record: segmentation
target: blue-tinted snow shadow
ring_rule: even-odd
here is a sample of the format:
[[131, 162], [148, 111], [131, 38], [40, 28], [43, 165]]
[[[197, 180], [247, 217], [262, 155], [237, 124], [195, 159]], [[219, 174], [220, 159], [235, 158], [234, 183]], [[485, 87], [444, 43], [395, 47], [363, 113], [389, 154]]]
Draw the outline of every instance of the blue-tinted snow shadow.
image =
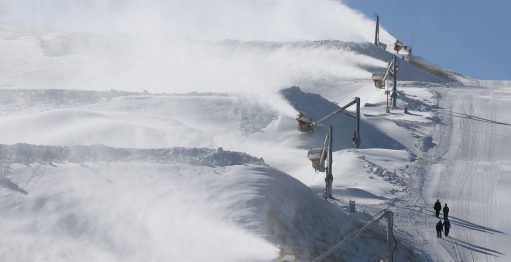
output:
[[344, 198], [346, 199], [350, 197], [355, 198], [369, 199], [382, 200], [388, 200], [388, 198], [382, 197], [361, 189], [357, 188], [342, 188], [338, 189], [333, 189], [332, 191], [333, 195], [339, 198]]
[[[323, 144], [327, 132], [327, 125], [332, 125], [333, 129], [333, 147], [334, 151], [349, 148], [353, 148], [352, 138], [353, 132], [356, 128], [356, 120], [342, 113], [338, 113], [323, 122], [324, 126], [319, 126], [315, 127], [313, 134], [307, 135], [308, 142], [307, 145], [316, 145], [320, 148]], [[282, 96], [298, 111], [303, 113], [312, 119], [313, 122], [318, 120], [339, 108], [339, 106], [317, 94], [303, 92], [298, 86], [286, 88], [281, 90]], [[375, 148], [398, 149], [404, 149], [404, 146], [396, 140], [381, 131], [370, 123], [366, 118], [362, 117], [360, 123], [361, 148]], [[361, 101], [362, 106], [365, 103]]]
[[29, 193], [25, 190], [21, 188], [16, 184], [7, 178], [3, 176], [0, 176], [0, 186], [23, 194], [27, 194]]
[[[477, 231], [485, 233], [494, 234], [496, 233], [501, 234], [505, 234], [507, 233], [501, 231], [480, 225], [471, 222], [463, 219], [458, 218], [454, 216], [450, 215], [449, 217], [450, 223], [451, 221], [452, 230], [455, 230], [455, 226], [463, 227], [468, 229]], [[435, 213], [432, 208], [420, 208], [420, 210], [415, 209], [411, 207], [403, 207], [403, 210], [404, 209], [418, 213], [422, 214], [423, 215], [435, 216]], [[443, 215], [441, 211], [439, 219], [443, 219]]]
[[482, 123], [496, 124], [500, 125], [511, 126], [511, 124], [509, 123], [501, 122], [490, 119], [480, 117], [466, 114], [449, 111], [449, 112], [436, 111], [437, 114], [447, 115], [452, 117], [456, 117], [463, 118], [475, 121], [484, 122]]
[[476, 252], [492, 256], [498, 257], [498, 255], [504, 255], [504, 253], [491, 249], [476, 245], [451, 237], [446, 237], [445, 240], [446, 241], [470, 250]]
[[486, 233], [495, 234], [493, 233], [506, 234], [504, 232], [494, 229], [479, 225], [456, 217], [450, 216], [449, 217], [449, 221], [450, 219], [452, 225], [455, 225], [460, 226], [465, 228], [482, 232]]
[[421, 116], [423, 115], [411, 113], [409, 112], [404, 113], [407, 115], [417, 116]]
[[[480, 232], [492, 234], [497, 233], [502, 234], [506, 234], [504, 232], [486, 227], [455, 217], [449, 215], [449, 220], [451, 223], [451, 236], [444, 238], [445, 240], [454, 244], [470, 250], [476, 252], [492, 256], [504, 255], [504, 253], [491, 249], [469, 243], [465, 241], [452, 237], [453, 233], [456, 234], [456, 226], [463, 227], [471, 230], [475, 230]], [[424, 217], [429, 216], [435, 217], [435, 213], [432, 208], [426, 208], [418, 206], [406, 206], [400, 208], [414, 212]], [[443, 219], [442, 211], [438, 219]]]
[[[338, 199], [357, 199], [355, 198], [361, 199], [382, 200], [384, 201], [389, 199], [385, 197], [376, 195], [370, 192], [357, 188], [333, 188], [332, 191], [333, 196]], [[311, 189], [317, 194], [321, 195], [323, 194], [325, 189], [324, 187], [318, 187], [320, 186], [316, 187], [312, 187]]]

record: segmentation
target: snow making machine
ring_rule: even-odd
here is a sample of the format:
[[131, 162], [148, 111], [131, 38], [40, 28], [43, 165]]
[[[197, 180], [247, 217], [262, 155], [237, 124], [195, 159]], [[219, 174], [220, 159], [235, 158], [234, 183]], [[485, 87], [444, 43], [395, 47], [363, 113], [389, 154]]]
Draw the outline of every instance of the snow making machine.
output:
[[324, 172], [326, 171], [325, 162], [327, 154], [326, 150], [328, 149], [326, 148], [317, 148], [308, 150], [307, 155], [312, 164], [312, 166], [315, 170], [317, 172]]
[[377, 89], [384, 89], [385, 87], [385, 83], [390, 77], [396, 75], [399, 70], [399, 64], [395, 57], [393, 57], [388, 63], [385, 72], [374, 72], [372, 75], [372, 79], [374, 82], [374, 84]]
[[[300, 112], [296, 118], [298, 122], [298, 130], [304, 133], [308, 133], [312, 132], [314, 127], [317, 126], [322, 125], [321, 123], [336, 114], [342, 112], [348, 116], [356, 119], [356, 128], [354, 136], [352, 140], [356, 148], [359, 148], [361, 142], [360, 137], [360, 98], [356, 96], [353, 100], [344, 106], [339, 108], [320, 119], [318, 121], [312, 122], [311, 118], [306, 116], [305, 114]], [[356, 105], [356, 116], [352, 116], [352, 115], [345, 112], [346, 109], [352, 105]]]
[[398, 52], [403, 49], [403, 43], [401, 41], [397, 40], [396, 41], [394, 44], [394, 51], [395, 49], [396, 53], [400, 53]]
[[372, 78], [374, 82], [376, 88], [379, 89], [384, 89], [385, 87], [385, 83], [384, 79], [385, 75], [384, 73], [376, 72], [372, 74]]
[[302, 132], [303, 133], [308, 133], [313, 131], [313, 126], [311, 118], [300, 112], [297, 117], [296, 119], [298, 122], [298, 130]]
[[329, 125], [328, 132], [326, 137], [322, 148], [317, 148], [309, 150], [307, 155], [312, 164], [312, 166], [316, 172], [326, 172], [325, 180], [326, 184], [324, 194], [325, 200], [333, 198], [332, 191], [332, 184], [333, 180], [332, 169], [332, 129], [333, 129], [331, 125]]
[[389, 96], [391, 96], [392, 102], [392, 107], [396, 109], [397, 91], [396, 87], [397, 83], [397, 74], [399, 71], [399, 63], [397, 58], [394, 54], [392, 60], [390, 60], [384, 73], [376, 72], [372, 74], [372, 79], [376, 88], [379, 89], [385, 89], [386, 84], [385, 83], [392, 75], [393, 81], [392, 91], [388, 90], [385, 90], [385, 94], [387, 95], [387, 103], [386, 112], [390, 114], [389, 101]]

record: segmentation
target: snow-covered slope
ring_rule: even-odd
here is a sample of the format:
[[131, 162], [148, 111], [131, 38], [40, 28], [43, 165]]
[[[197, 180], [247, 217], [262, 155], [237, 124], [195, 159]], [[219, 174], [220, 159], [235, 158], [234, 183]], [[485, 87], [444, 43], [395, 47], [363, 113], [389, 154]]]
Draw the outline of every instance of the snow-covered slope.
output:
[[[322, 146], [325, 131], [320, 128], [312, 135], [305, 136], [296, 131], [295, 115], [300, 110], [319, 118], [357, 95], [375, 111], [383, 104], [385, 98], [371, 87], [370, 70], [384, 67], [391, 56], [372, 45], [334, 41], [307, 41], [282, 43], [229, 41], [215, 42], [157, 38], [138, 40], [128, 36], [117, 38], [99, 35], [25, 30], [16, 26], [3, 24], [3, 34], [6, 41], [0, 49], [9, 61], [4, 64], [2, 99], [0, 144], [22, 143], [59, 146], [59, 152], [66, 154], [84, 146], [100, 144], [111, 147], [93, 146], [94, 157], [78, 161], [68, 157], [50, 160], [53, 154], [44, 152], [42, 159], [4, 158], [4, 197], [12, 204], [4, 206], [6, 223], [16, 217], [23, 217], [23, 222], [8, 225], [5, 233], [22, 238], [33, 233], [22, 253], [10, 252], [3, 254], [6, 259], [37, 260], [58, 260], [89, 255], [91, 259], [136, 260], [147, 255], [151, 260], [171, 259], [188, 260], [187, 247], [182, 247], [182, 227], [197, 238], [205, 234], [211, 235], [211, 239], [191, 241], [205, 249], [189, 259], [195, 261], [220, 248], [213, 239], [240, 239], [240, 245], [249, 247], [236, 253], [222, 249], [214, 260], [265, 260], [276, 258], [281, 251], [291, 253], [302, 260], [309, 260], [358, 226], [360, 217], [351, 217], [341, 208], [349, 198], [361, 204], [378, 205], [404, 194], [409, 177], [406, 168], [411, 157], [405, 148], [414, 147], [415, 139], [404, 140], [393, 132], [410, 133], [374, 111], [362, 118], [363, 148], [382, 148], [351, 151], [351, 135], [355, 124], [352, 118], [337, 116], [329, 120], [335, 127], [334, 193], [342, 200], [336, 204], [327, 203], [319, 197], [323, 190], [323, 178], [315, 174], [306, 157], [306, 148]], [[219, 168], [204, 155], [169, 163], [163, 159], [150, 157], [174, 147], [192, 147], [223, 148], [253, 155], [279, 171], [264, 166]], [[355, 239], [344, 249], [333, 256], [371, 261], [385, 256], [384, 234], [376, 227], [367, 239]], [[30, 206], [46, 196], [64, 211], [56, 214], [49, 226], [33, 231], [39, 224], [33, 217], [50, 214], [53, 210], [18, 211], [15, 206]], [[80, 206], [87, 201], [99, 202], [109, 191], [108, 185], [125, 174], [129, 179], [118, 187], [118, 195], [101, 205], [91, 205], [92, 211]], [[441, 83], [445, 81], [403, 62], [402, 77]], [[139, 194], [141, 198], [162, 201], [161, 207], [131, 214], [130, 208], [136, 209], [144, 204], [124, 202]], [[6, 156], [16, 153], [26, 156], [45, 148], [28, 145], [16, 145]], [[128, 223], [135, 223], [136, 239], [126, 242], [118, 232], [128, 227]], [[184, 184], [185, 189], [153, 192], [147, 185], [156, 183], [161, 190], [170, 183]], [[53, 194], [77, 200], [78, 210], [68, 211], [66, 203], [54, 200]], [[166, 207], [180, 219], [171, 220], [161, 233], [151, 233], [169, 217], [162, 207]], [[35, 244], [42, 236], [59, 241], [78, 238], [71, 246], [53, 245], [53, 241]], [[122, 206], [120, 217], [99, 214], [95, 208], [116, 210], [117, 205]], [[69, 212], [88, 214], [84, 220], [61, 222]], [[99, 244], [89, 245], [85, 251], [77, 250], [78, 244], [104, 237]], [[403, 245], [397, 249], [396, 257], [413, 257], [412, 252]], [[231, 154], [228, 166], [254, 162], [239, 162]], [[206, 206], [215, 207], [212, 216], [201, 213]], [[104, 86], [127, 91], [83, 91], [89, 89], [105, 90]], [[188, 182], [185, 178], [187, 173], [197, 173], [198, 178]], [[128, 220], [116, 226], [111, 222], [125, 216]], [[390, 154], [395, 164], [388, 165], [383, 157]], [[220, 223], [218, 234], [206, 230]], [[121, 159], [112, 158], [103, 151], [122, 155]], [[261, 246], [266, 250], [256, 253], [250, 246]], [[166, 242], [174, 243], [175, 249], [164, 249]], [[183, 203], [200, 203], [198, 210]], [[89, 182], [87, 174], [101, 178]], [[147, 186], [134, 190], [139, 181]], [[75, 190], [80, 183], [85, 187], [84, 191]], [[104, 188], [93, 181], [106, 181]], [[191, 220], [183, 225], [177, 223], [182, 219]], [[97, 186], [98, 195], [90, 198]], [[202, 221], [206, 226], [191, 226]], [[23, 87], [38, 88], [32, 90], [18, 89]], [[168, 94], [186, 90], [185, 94]], [[226, 230], [234, 235], [221, 235]], [[68, 227], [61, 232], [61, 223]]]
[[[8, 261], [71, 261], [95, 260], [108, 261], [154, 261], [169, 260], [195, 261], [199, 260], [230, 261], [236, 260], [255, 261], [275, 259], [282, 250], [292, 251], [301, 260], [310, 260], [324, 250], [339, 236], [352, 230], [352, 225], [358, 223], [356, 217], [350, 217], [346, 213], [318, 197], [306, 186], [289, 176], [272, 168], [260, 165], [260, 161], [241, 153], [200, 149], [134, 150], [99, 147], [45, 147], [21, 144], [1, 147], [3, 178], [0, 182], [2, 221], [2, 259]], [[383, 232], [372, 231], [372, 239], [355, 239], [351, 245], [357, 246], [357, 252], [348, 246], [338, 257], [354, 257], [367, 262], [385, 254], [380, 241], [384, 236]]]
[[[470, 80], [419, 58], [409, 60], [399, 55], [398, 107], [385, 114], [386, 96], [372, 85], [371, 74], [384, 69], [393, 55], [369, 43], [374, 23], [336, 1], [284, 1], [249, 3], [251, 1], [219, 1], [216, 6], [199, 0], [184, 4], [178, 1], [128, 1], [124, 3], [83, 1], [79, 4], [55, 0], [44, 3], [26, 0], [7, 4], [0, 27], [0, 161], [0, 261], [199, 261], [267, 261], [293, 257], [300, 261], [310, 261], [386, 207], [395, 214], [394, 232], [398, 242], [394, 255], [395, 261], [435, 261], [506, 260], [509, 224], [505, 221], [508, 163], [505, 108], [510, 83]], [[307, 136], [297, 131], [296, 114], [301, 111], [316, 120], [355, 98], [361, 97], [361, 149], [353, 149], [351, 139], [356, 120], [339, 113], [324, 123], [334, 126], [333, 192], [337, 200], [326, 201], [321, 197], [325, 186], [323, 173], [315, 173], [306, 155], [307, 149], [322, 146], [327, 130], [320, 126]], [[386, 233], [382, 223], [353, 239], [327, 259], [351, 261], [375, 261], [386, 256]], [[450, 204], [453, 224], [452, 237], [441, 240], [434, 238], [431, 202], [438, 197]], [[212, 22], [199, 29], [189, 17], [195, 17], [198, 4], [205, 19]], [[159, 13], [171, 7], [187, 11], [171, 19]], [[59, 3], [64, 11], [61, 22], [48, 19]], [[218, 14], [239, 10], [239, 16], [216, 20]], [[148, 18], [152, 18], [134, 28], [128, 18]], [[347, 212], [348, 200], [356, 200], [357, 213]], [[382, 29], [382, 40], [390, 45], [395, 39]], [[156, 27], [160, 24], [182, 25], [181, 29]], [[97, 15], [95, 22], [81, 23], [88, 15]], [[19, 11], [30, 7], [35, 11], [32, 16]], [[246, 11], [255, 8], [267, 11], [255, 14]], [[99, 28], [102, 21], [116, 22]], [[490, 211], [476, 214], [484, 206]]]
[[511, 169], [511, 118], [506, 112], [510, 111], [511, 85], [504, 81], [499, 83], [482, 82], [482, 86], [466, 86], [445, 90], [439, 90], [443, 99], [439, 102], [442, 109], [437, 112], [443, 124], [436, 127], [434, 141], [438, 146], [430, 153], [439, 160], [433, 163], [425, 181], [424, 195], [430, 199], [439, 198], [451, 207], [450, 215], [454, 230], [451, 238], [442, 243], [455, 261], [509, 261], [511, 223], [509, 221], [509, 192]]
[[[180, 164], [132, 163], [107, 163], [79, 165], [70, 163], [55, 165], [34, 164], [28, 165], [15, 164], [4, 168], [4, 176], [29, 192], [25, 195], [12, 194], [10, 190], [2, 189], [2, 261], [154, 261], [170, 260], [191, 261], [204, 260], [225, 261], [245, 260], [250, 261], [270, 260], [278, 256], [278, 248], [260, 236], [243, 228], [259, 221], [257, 211], [263, 211], [244, 203], [260, 196], [255, 192], [251, 193], [250, 187], [238, 186], [239, 181], [247, 177], [229, 168], [213, 168]], [[238, 220], [248, 220], [243, 223], [234, 223]]]

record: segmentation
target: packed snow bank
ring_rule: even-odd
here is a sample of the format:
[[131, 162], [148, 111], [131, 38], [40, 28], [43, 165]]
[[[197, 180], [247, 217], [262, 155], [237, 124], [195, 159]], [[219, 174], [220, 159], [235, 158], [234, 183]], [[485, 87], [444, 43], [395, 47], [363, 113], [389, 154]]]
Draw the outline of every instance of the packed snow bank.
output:
[[[333, 181], [333, 194], [345, 203], [349, 200], [353, 200], [360, 204], [372, 205], [375, 204], [383, 204], [388, 201], [392, 201], [401, 197], [405, 194], [410, 181], [410, 175], [407, 170], [410, 160], [410, 156], [408, 152], [404, 150], [374, 149], [354, 149], [347, 151], [345, 150], [333, 153], [334, 180]], [[315, 179], [311, 186], [313, 190], [319, 193], [323, 192], [324, 188], [324, 182], [322, 178], [320, 179]]]
[[[162, 148], [157, 150], [125, 150], [94, 146], [85, 148], [92, 151], [117, 152], [112, 155], [102, 152], [93, 154], [92, 160], [144, 160], [137, 155], [147, 154], [146, 160], [152, 161], [159, 160], [152, 155], [175, 147], [186, 146], [224, 148], [247, 153], [264, 158], [265, 162], [291, 175], [320, 193], [323, 187], [323, 175], [316, 175], [306, 156], [307, 148], [323, 146], [326, 129], [318, 127], [312, 135], [303, 135], [296, 129], [295, 112], [290, 116], [274, 111], [267, 105], [243, 96], [220, 94], [198, 94], [176, 95], [128, 93], [116, 91], [103, 92], [66, 90], [2, 90], [7, 101], [4, 105], [6, 115], [0, 118], [2, 125], [0, 141], [6, 144], [19, 142], [57, 145], [60, 151], [73, 151], [80, 147], [69, 147], [65, 145], [87, 145], [104, 144], [111, 147], [132, 148]], [[356, 124], [355, 120], [341, 113], [326, 122], [334, 124], [334, 146], [337, 151], [334, 155], [335, 181], [339, 196], [354, 199], [362, 203], [380, 203], [396, 197], [396, 193], [403, 191], [401, 183], [393, 183], [391, 179], [382, 179], [373, 172], [393, 176], [397, 173], [392, 169], [385, 170], [381, 163], [370, 164], [359, 159], [359, 154], [347, 153], [343, 150], [352, 148], [351, 137]], [[402, 150], [403, 146], [396, 141], [408, 136], [412, 147], [416, 141], [406, 130], [402, 130], [393, 121], [363, 114], [361, 126], [363, 148], [380, 147]], [[285, 98], [289, 97], [292, 105], [305, 112], [313, 112], [318, 118], [335, 110], [338, 106], [316, 94], [306, 93], [295, 87], [282, 90]], [[425, 99], [428, 93], [420, 93], [421, 89], [416, 89], [417, 99]], [[391, 126], [385, 132], [379, 131], [383, 124]], [[380, 108], [362, 107], [365, 113], [370, 109], [384, 111]], [[61, 157], [53, 161], [71, 161], [67, 158]], [[362, 181], [346, 179], [354, 175]], [[80, 156], [76, 162], [89, 160]], [[396, 120], [405, 116], [395, 115]], [[174, 156], [164, 155], [172, 160]], [[193, 161], [184, 159], [187, 164]], [[44, 153], [43, 158], [51, 155]]]
[[[164, 260], [195, 261], [201, 260], [224, 261], [270, 261], [278, 256], [278, 247], [294, 254], [302, 261], [310, 261], [360, 224], [359, 220], [320, 198], [306, 186], [290, 176], [269, 167], [257, 165], [214, 167], [197, 165], [138, 162], [125, 162], [100, 162], [43, 164], [32, 162], [2, 164], [3, 176], [14, 184], [26, 191], [26, 195], [7, 187], [0, 187], [1, 232], [4, 237], [0, 239], [0, 259], [7, 261], [81, 261], [85, 260], [104, 261], [160, 261]], [[365, 234], [371, 238], [355, 238], [331, 258], [371, 261], [385, 256], [385, 233], [376, 227]], [[408, 251], [401, 246], [396, 253], [396, 258], [407, 256]]]
[[[226, 136], [225, 140], [230, 140], [233, 135], [240, 137], [259, 132], [277, 118], [277, 113], [267, 104], [273, 101], [264, 103], [241, 96], [230, 96], [223, 94], [197, 94], [179, 95], [137, 94], [114, 91], [106, 92], [58, 90], [2, 90], [6, 102], [1, 106], [3, 115], [0, 119], [1, 131], [1, 143], [12, 144], [21, 142], [35, 144], [70, 145], [83, 144], [81, 145], [102, 144], [119, 147], [139, 147], [144, 148], [184, 146], [191, 147], [222, 147], [219, 137]], [[286, 113], [286, 106], [281, 106]]]
[[[1, 141], [6, 144], [11, 144], [19, 142], [35, 144], [70, 145], [78, 145], [105, 144], [120, 147], [165, 147], [169, 145], [174, 146], [212, 146], [207, 142], [208, 137], [203, 130], [195, 129], [173, 119], [166, 117], [143, 114], [118, 112], [114, 113], [108, 112], [101, 112], [85, 109], [58, 109], [55, 110], [23, 115], [8, 116], [0, 119], [0, 125], [6, 128], [1, 131], [3, 137]], [[189, 142], [196, 140], [195, 144]]]
[[102, 91], [80, 90], [54, 89], [0, 89], [0, 114], [5, 115], [35, 113], [55, 109], [83, 107], [94, 104], [103, 103], [119, 97], [140, 96], [142, 93], [135, 93], [131, 92], [114, 90]]
[[[265, 233], [277, 241], [279, 245], [295, 254], [300, 261], [310, 261], [332, 246], [344, 236], [361, 226], [362, 222], [355, 216], [349, 215], [334, 205], [317, 196], [312, 190], [297, 180], [281, 172], [265, 167], [254, 166], [247, 168], [240, 168], [236, 170], [237, 176], [244, 175], [237, 181], [240, 185], [251, 189], [257, 195], [246, 202], [250, 206], [258, 206], [252, 215], [259, 216], [259, 221], [264, 221], [261, 225]], [[384, 231], [376, 226], [366, 234], [371, 238], [354, 238], [341, 249], [330, 256], [331, 260], [342, 260], [373, 261], [385, 256], [386, 246]], [[396, 258], [401, 257], [408, 252], [406, 248], [396, 252]]]
[[233, 222], [245, 212], [250, 213], [253, 209], [238, 208], [237, 201], [254, 197], [247, 188], [236, 186], [234, 174], [227, 177], [225, 169], [195, 166], [147, 163], [87, 164], [87, 167], [68, 163], [55, 166], [33, 164], [28, 166], [16, 164], [4, 168], [12, 181], [27, 189], [29, 195], [21, 195], [17, 192], [0, 189], [2, 195], [0, 220], [2, 233], [0, 255], [1, 261], [201, 261], [268, 261], [278, 256], [278, 250], [275, 245], [265, 240], [263, 234], [247, 230], [242, 223]]
[[216, 149], [198, 148], [175, 148], [153, 149], [141, 149], [115, 148], [102, 145], [86, 146], [42, 146], [26, 144], [18, 144], [14, 145], [0, 145], [0, 162], [5, 163], [58, 163], [113, 162], [149, 162], [162, 163], [189, 164], [214, 167], [219, 167], [235, 165], [252, 164], [264, 165], [263, 159], [253, 157], [247, 154], [239, 152], [226, 151], [221, 148]]

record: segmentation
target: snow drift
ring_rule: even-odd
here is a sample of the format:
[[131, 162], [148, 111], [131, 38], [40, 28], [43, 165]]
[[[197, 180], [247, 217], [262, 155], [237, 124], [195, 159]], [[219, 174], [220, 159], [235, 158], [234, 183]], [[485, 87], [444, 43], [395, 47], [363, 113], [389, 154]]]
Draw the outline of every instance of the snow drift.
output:
[[[67, 261], [99, 260], [104, 261], [155, 261], [168, 260], [195, 261], [203, 259], [219, 261], [258, 261], [275, 259], [280, 249], [293, 253], [301, 260], [310, 260], [330, 246], [341, 236], [350, 232], [358, 219], [348, 215], [333, 205], [319, 198], [307, 187], [295, 179], [270, 167], [258, 165], [234, 165], [230, 163], [209, 165], [208, 156], [200, 156], [196, 152], [209, 152], [201, 149], [178, 150], [180, 154], [179, 163], [164, 161], [151, 162], [150, 157], [144, 161], [135, 161], [126, 155], [127, 149], [100, 148], [103, 152], [99, 162], [86, 153], [99, 147], [75, 148], [44, 147], [29, 145], [2, 146], [2, 156], [16, 155], [20, 157], [3, 157], [2, 162], [3, 177], [11, 184], [0, 183], [2, 235], [10, 237], [0, 239], [4, 252], [0, 252], [2, 260], [32, 261], [36, 260]], [[333, 256], [346, 259], [355, 257], [360, 261], [371, 261], [384, 255], [384, 233], [375, 229], [368, 233], [372, 239], [355, 239], [341, 252]], [[77, 152], [88, 160], [75, 165]], [[250, 164], [254, 160], [244, 156], [242, 163]], [[227, 152], [215, 152], [231, 160]], [[53, 156], [47, 152], [57, 152]]]

